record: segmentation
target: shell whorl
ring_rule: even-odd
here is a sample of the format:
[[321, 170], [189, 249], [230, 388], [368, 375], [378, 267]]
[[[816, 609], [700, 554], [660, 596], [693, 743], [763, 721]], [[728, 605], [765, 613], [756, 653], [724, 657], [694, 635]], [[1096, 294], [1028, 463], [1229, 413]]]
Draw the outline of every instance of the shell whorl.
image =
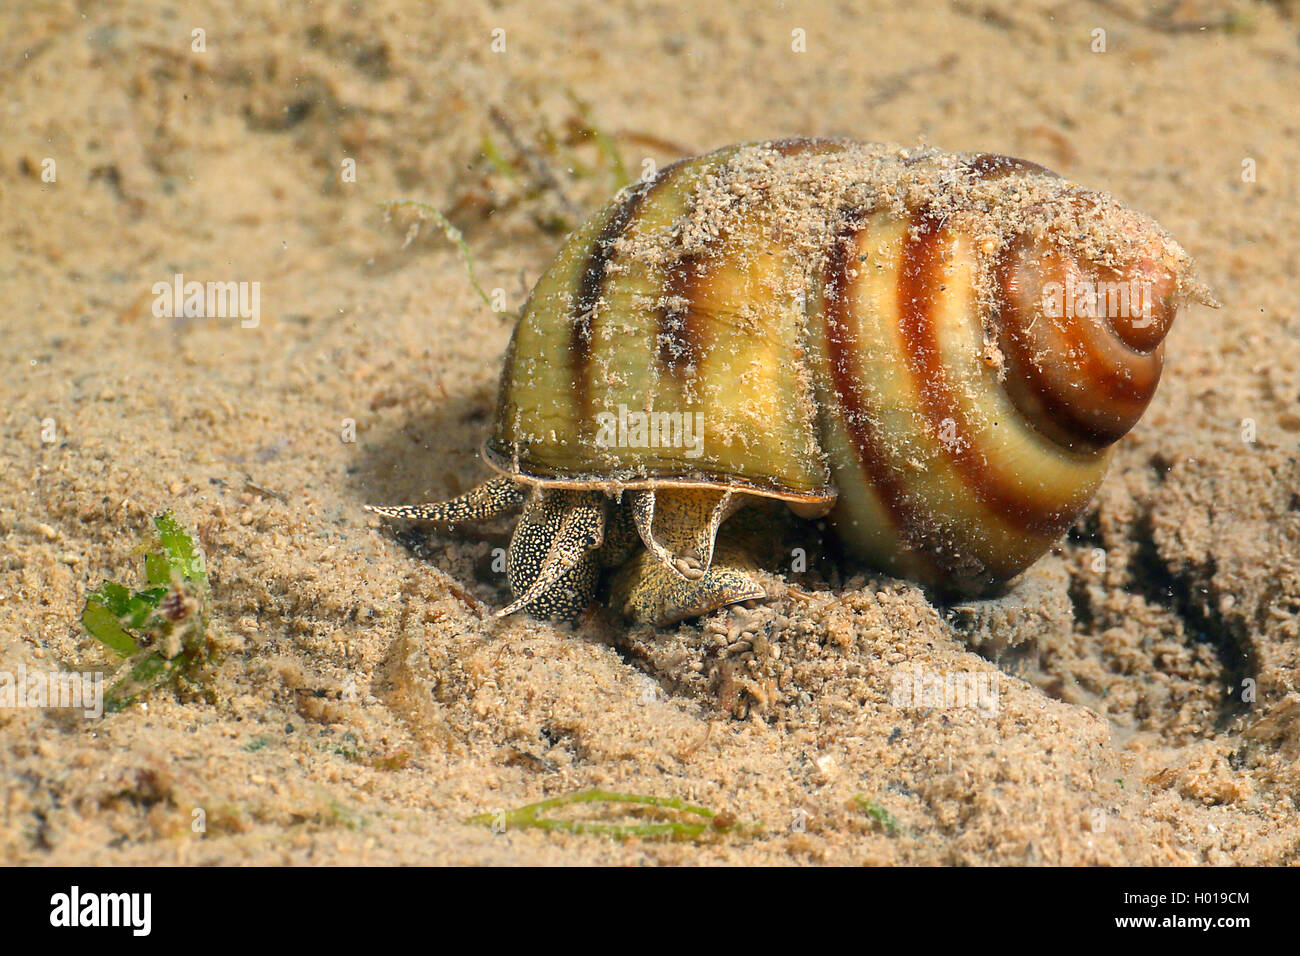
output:
[[[1181, 299], [1197, 294], [1187, 255], [1152, 222], [1025, 160], [823, 140], [786, 140], [731, 148], [675, 164], [626, 191], [571, 238], [535, 289], [519, 321], [504, 370], [497, 429], [487, 448], [489, 461], [508, 474], [540, 483], [634, 487], [669, 482], [705, 482], [804, 503], [834, 502], [833, 524], [848, 548], [875, 565], [921, 581], [972, 592], [1012, 576], [1040, 556], [1077, 516], [1103, 476], [1111, 445], [1132, 427], [1152, 397], [1163, 364], [1163, 340]], [[597, 419], [616, 410], [702, 416], [706, 433], [702, 450], [597, 441]]]
[[1119, 270], [1091, 264], [1021, 235], [1004, 249], [993, 266], [998, 309], [999, 345], [1009, 362], [1011, 390], [1022, 413], [1057, 440], [1067, 444], [1108, 445], [1119, 439], [1136, 424], [1153, 395], [1163, 367], [1163, 340], [1177, 311], [1174, 275], [1147, 255]]

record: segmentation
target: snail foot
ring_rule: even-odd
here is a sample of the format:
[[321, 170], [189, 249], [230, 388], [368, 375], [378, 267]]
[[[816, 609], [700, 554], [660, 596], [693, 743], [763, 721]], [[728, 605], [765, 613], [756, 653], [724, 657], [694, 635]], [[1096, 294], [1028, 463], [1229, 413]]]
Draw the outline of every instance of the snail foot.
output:
[[600, 550], [604, 541], [606, 521], [606, 498], [599, 493], [536, 488], [528, 498], [515, 528], [507, 554], [507, 575], [515, 601], [494, 614], [499, 618], [527, 609], [532, 616], [543, 619], [576, 620], [594, 599], [600, 568]]
[[704, 614], [725, 606], [765, 597], [765, 591], [750, 574], [756, 567], [743, 549], [725, 540], [716, 544], [709, 569], [695, 579], [684, 578], [675, 568], [670, 568], [648, 551], [639, 551], [617, 572], [611, 584], [611, 606], [625, 617], [639, 624], [665, 625]]

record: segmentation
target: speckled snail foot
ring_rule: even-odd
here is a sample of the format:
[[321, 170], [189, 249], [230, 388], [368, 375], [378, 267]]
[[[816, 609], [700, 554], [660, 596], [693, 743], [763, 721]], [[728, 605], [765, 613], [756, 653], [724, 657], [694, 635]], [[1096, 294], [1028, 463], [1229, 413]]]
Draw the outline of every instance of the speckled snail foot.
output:
[[847, 552], [868, 566], [953, 594], [981, 594], [1013, 577], [1045, 553], [1084, 508], [1104, 475], [1113, 444], [1135, 425], [1154, 393], [1163, 364], [1164, 340], [1179, 306], [1190, 299], [1213, 304], [1184, 251], [1152, 221], [1026, 160], [835, 140], [796, 139], [735, 146], [673, 164], [623, 192], [570, 237], [525, 304], [505, 358], [494, 430], [483, 447], [484, 459], [501, 477], [441, 505], [370, 509], [381, 514], [456, 524], [521, 510], [508, 551], [507, 574], [514, 601], [503, 612], [573, 620], [594, 601], [602, 577], [609, 583], [609, 605], [633, 620], [660, 625], [763, 596], [744, 548], [718, 531], [731, 514], [760, 498], [781, 500], [802, 517], [826, 517]]

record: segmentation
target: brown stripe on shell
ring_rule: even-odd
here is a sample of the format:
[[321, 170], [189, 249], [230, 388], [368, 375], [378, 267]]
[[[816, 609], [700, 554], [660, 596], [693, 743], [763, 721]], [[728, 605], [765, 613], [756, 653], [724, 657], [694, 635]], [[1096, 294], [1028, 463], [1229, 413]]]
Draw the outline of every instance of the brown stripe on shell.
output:
[[1012, 528], [1054, 538], [1070, 524], [1080, 502], [1064, 502], [1052, 508], [1025, 496], [989, 465], [986, 452], [974, 439], [975, 430], [955, 394], [942, 356], [936, 319], [940, 297], [945, 294], [944, 259], [945, 245], [944, 224], [922, 211], [913, 217], [903, 247], [899, 280], [899, 323], [904, 356], [923, 410], [933, 431], [942, 437], [949, 421], [956, 440], [940, 441], [959, 478], [979, 502]]
[[823, 320], [831, 384], [854, 455], [868, 485], [877, 495], [894, 526], [895, 532], [903, 544], [915, 551], [917, 557], [933, 570], [935, 565], [934, 554], [923, 546], [931, 527], [924, 511], [909, 498], [906, 486], [888, 460], [887, 442], [871, 414], [861, 388], [853, 356], [857, 348], [857, 325], [853, 312], [853, 279], [849, 274], [858, 228], [854, 216], [848, 216], [835, 234], [825, 261], [823, 288]]
[[[1098, 353], [1093, 336], [1105, 333], [1109, 327], [1095, 321], [1091, 329], [1080, 328], [1079, 320], [1059, 321], [1041, 314], [1039, 294], [1044, 281], [1066, 282], [1068, 263], [1058, 257], [1052, 260], [1051, 276], [1045, 274], [1050, 256], [1042, 255], [1033, 269], [1032, 288], [1021, 288], [1014, 259], [1024, 254], [1029, 240], [1024, 236], [1000, 250], [993, 267], [998, 308], [999, 345], [1011, 364], [1006, 381], [1008, 393], [1026, 421], [1048, 437], [1069, 448], [1097, 449], [1114, 443], [1133, 427], [1154, 394], [1163, 363], [1163, 344], [1144, 354], [1118, 345], [1120, 364], [1110, 363]], [[1039, 322], [1044, 327], [1033, 332]]]
[[1111, 329], [1117, 337], [1133, 350], [1144, 353], [1153, 351], [1163, 342], [1177, 314], [1177, 278], [1156, 259], [1154, 254], [1132, 262], [1124, 274], [1104, 269], [1105, 277], [1117, 281], [1136, 280], [1139, 285], [1147, 287], [1153, 300], [1151, 312], [1141, 316], [1140, 321], [1135, 316], [1109, 317]]
[[668, 270], [664, 291], [666, 299], [680, 304], [661, 310], [658, 323], [657, 344], [657, 359], [661, 368], [676, 379], [684, 380], [691, 369], [698, 369], [705, 350], [708, 327], [707, 317], [701, 314], [695, 306], [706, 276], [706, 260], [702, 254], [693, 253], [683, 257]]
[[[1163, 363], [1163, 344], [1158, 340], [1149, 352], [1138, 352], [1132, 349], [1115, 328], [1116, 322], [1107, 316], [1097, 318], [1077, 317], [1063, 326], [1069, 341], [1069, 354], [1083, 356], [1083, 373], [1090, 383], [1099, 404], [1112, 406], [1114, 420], [1125, 423], [1125, 431], [1129, 430], [1145, 410], [1155, 391]], [[1074, 275], [1075, 281], [1108, 281], [1083, 273], [1074, 262], [1065, 265]]]
[[[684, 256], [668, 270], [664, 288], [664, 299], [675, 304], [661, 310], [659, 318], [656, 355], [661, 369], [678, 381], [684, 381], [692, 369], [698, 369], [709, 344], [709, 329], [711, 316], [698, 310], [696, 304], [709, 280], [708, 253], [724, 244], [725, 236], [716, 236], [708, 244], [709, 250]], [[808, 154], [819, 155], [840, 152], [847, 148], [845, 141], [828, 138], [804, 137], [790, 137], [770, 141], [767, 146], [785, 158]], [[719, 176], [725, 176], [725, 167]]]
[[1056, 172], [1034, 162], [1000, 154], [982, 153], [971, 158], [965, 163], [965, 167], [972, 177], [979, 180], [989, 180], [1001, 178], [1015, 172], [1026, 172], [1061, 178]]
[[613, 254], [614, 244], [636, 215], [649, 193], [671, 167], [665, 167], [654, 179], [638, 184], [612, 211], [588, 252], [586, 263], [579, 276], [578, 289], [572, 306], [569, 351], [571, 382], [578, 422], [586, 422], [590, 418], [589, 369], [591, 358], [592, 325], [603, 291], [607, 267]]
[[771, 141], [769, 147], [784, 157], [789, 157], [809, 153], [819, 154], [839, 152], [846, 148], [846, 144], [838, 140], [827, 138], [805, 137], [791, 137]]

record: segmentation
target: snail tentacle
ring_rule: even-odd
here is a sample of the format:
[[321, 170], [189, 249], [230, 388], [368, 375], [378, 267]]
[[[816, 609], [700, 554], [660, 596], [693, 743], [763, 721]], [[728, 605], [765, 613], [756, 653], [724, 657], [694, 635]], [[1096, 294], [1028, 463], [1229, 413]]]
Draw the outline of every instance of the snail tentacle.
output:
[[598, 553], [603, 543], [606, 518], [606, 499], [602, 493], [538, 489], [529, 496], [515, 530], [507, 556], [507, 574], [515, 601], [496, 613], [495, 617], [505, 617], [527, 607], [537, 617], [575, 620], [594, 600], [599, 568]]
[[526, 495], [525, 488], [510, 478], [498, 476], [457, 497], [441, 502], [402, 506], [365, 506], [365, 510], [382, 516], [454, 524], [495, 518], [518, 510]]

